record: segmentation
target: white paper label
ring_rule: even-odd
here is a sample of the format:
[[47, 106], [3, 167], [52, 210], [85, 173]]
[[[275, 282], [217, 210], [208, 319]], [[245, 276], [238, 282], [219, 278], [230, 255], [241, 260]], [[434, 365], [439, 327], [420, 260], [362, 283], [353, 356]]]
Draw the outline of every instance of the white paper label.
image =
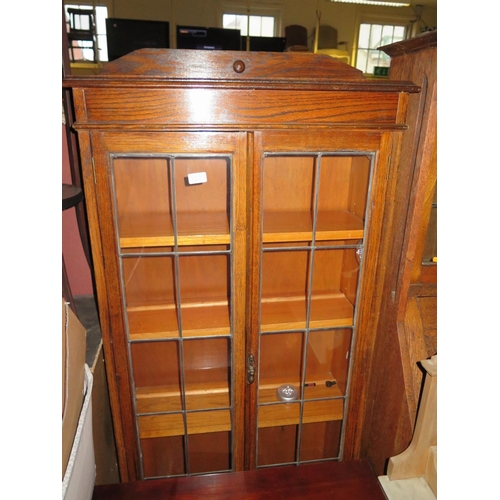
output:
[[192, 173], [188, 174], [187, 179], [188, 177], [188, 182], [190, 185], [197, 184], [206, 183], [207, 181], [207, 176], [206, 172], [199, 172], [195, 173]]

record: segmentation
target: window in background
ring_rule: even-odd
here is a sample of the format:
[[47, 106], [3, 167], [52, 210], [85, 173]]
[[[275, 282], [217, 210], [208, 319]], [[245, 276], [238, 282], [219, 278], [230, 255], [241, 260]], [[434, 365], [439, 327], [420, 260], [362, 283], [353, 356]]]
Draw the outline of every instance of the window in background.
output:
[[375, 66], [390, 67], [390, 57], [382, 51], [376, 50], [380, 47], [405, 39], [406, 31], [406, 27], [401, 25], [370, 24], [362, 23], [360, 27], [358, 42], [356, 62], [356, 68], [367, 74], [373, 74]]
[[[106, 19], [108, 16], [108, 10], [106, 6], [96, 6], [95, 8], [97, 43], [99, 54], [98, 61], [108, 61], [106, 30]], [[82, 48], [82, 61], [93, 61], [93, 52], [91, 48], [84, 48], [87, 47], [91, 47], [91, 42], [84, 41], [80, 41], [79, 44]], [[87, 4], [84, 5], [80, 4], [65, 4], [66, 20], [69, 24], [69, 16], [66, 9], [70, 8], [92, 10], [91, 6]], [[88, 26], [76, 26], [77, 29], [88, 29]]]
[[246, 36], [248, 32], [247, 28], [249, 27], [249, 36], [262, 36], [273, 37], [275, 32], [275, 18], [272, 16], [266, 16], [250, 15], [249, 24], [248, 23], [248, 15], [224, 13], [223, 16], [223, 28], [230, 29], [239, 29], [242, 36]]

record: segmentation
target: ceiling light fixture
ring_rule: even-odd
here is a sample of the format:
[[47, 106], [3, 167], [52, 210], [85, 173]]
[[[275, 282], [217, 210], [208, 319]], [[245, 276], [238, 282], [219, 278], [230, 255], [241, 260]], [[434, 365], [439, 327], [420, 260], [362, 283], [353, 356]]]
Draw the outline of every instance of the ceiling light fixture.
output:
[[378, 6], [401, 7], [407, 7], [411, 4], [406, 0], [330, 0], [331, 2], [340, 3], [344, 3], [361, 4]]

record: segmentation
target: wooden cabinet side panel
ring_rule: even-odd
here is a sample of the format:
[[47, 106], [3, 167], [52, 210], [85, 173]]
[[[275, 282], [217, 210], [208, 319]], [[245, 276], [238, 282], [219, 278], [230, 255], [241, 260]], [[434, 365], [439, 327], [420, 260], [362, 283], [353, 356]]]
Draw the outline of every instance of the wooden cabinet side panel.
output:
[[[393, 217], [384, 223], [386, 238], [393, 243], [387, 259], [387, 275], [376, 333], [376, 342], [374, 348], [372, 374], [367, 391], [368, 409], [363, 426], [363, 435], [360, 446], [362, 455], [370, 459], [378, 476], [384, 474], [387, 459], [402, 452], [410, 444], [417, 408], [421, 379], [416, 362], [426, 357], [428, 352], [419, 338], [423, 336], [421, 311], [418, 306], [418, 294], [435, 295], [436, 289], [432, 284], [434, 273], [428, 272], [416, 276], [415, 269], [421, 270], [421, 256], [425, 234], [424, 228], [430, 212], [431, 195], [436, 176], [436, 52], [436, 47], [425, 47], [423, 50], [395, 56], [391, 63], [391, 79], [408, 78], [422, 87], [422, 93], [409, 96], [407, 121], [409, 129], [404, 133], [393, 199], [394, 211]], [[412, 282], [419, 279], [424, 277], [425, 285], [411, 291]]]

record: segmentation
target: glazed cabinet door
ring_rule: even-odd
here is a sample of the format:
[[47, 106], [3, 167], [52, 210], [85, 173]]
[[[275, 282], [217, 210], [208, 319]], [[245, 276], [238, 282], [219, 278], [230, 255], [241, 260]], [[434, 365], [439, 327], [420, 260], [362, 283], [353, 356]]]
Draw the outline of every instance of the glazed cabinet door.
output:
[[139, 477], [148, 478], [237, 470], [243, 467], [243, 417], [245, 313], [245, 208], [246, 145], [244, 133], [128, 133], [98, 132], [92, 138], [101, 231], [106, 232], [113, 244], [103, 248], [107, 277], [106, 293], [111, 316], [111, 331], [117, 377], [120, 382], [119, 403], [128, 462], [133, 460]]
[[248, 358], [255, 363], [256, 377], [249, 390], [255, 409], [248, 428], [248, 466], [252, 468], [341, 458], [345, 421], [348, 410], [350, 368], [356, 332], [367, 234], [370, 216], [369, 203], [372, 179], [380, 146], [380, 134], [309, 131], [256, 132], [253, 188], [254, 238], [252, 248], [251, 319]]

